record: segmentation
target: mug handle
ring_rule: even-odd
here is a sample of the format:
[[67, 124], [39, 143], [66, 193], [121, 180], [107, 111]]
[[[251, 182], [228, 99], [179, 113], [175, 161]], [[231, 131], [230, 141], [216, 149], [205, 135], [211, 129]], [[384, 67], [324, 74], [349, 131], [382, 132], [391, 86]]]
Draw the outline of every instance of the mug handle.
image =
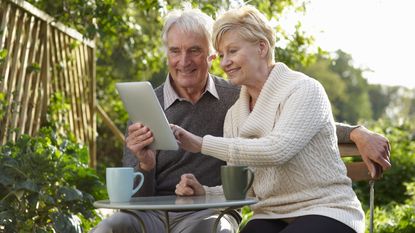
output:
[[133, 195], [140, 189], [144, 182], [144, 175], [140, 172], [135, 172], [134, 175], [134, 179], [132, 180], [135, 180], [137, 176], [140, 176], [141, 177], [140, 182], [137, 186], [137, 187], [132, 190], [132, 192], [131, 196]]
[[245, 189], [244, 188], [244, 192], [245, 194], [252, 185], [254, 180], [254, 174], [253, 170], [248, 167], [243, 170], [246, 170], [248, 173], [248, 178], [249, 180], [247, 185]]

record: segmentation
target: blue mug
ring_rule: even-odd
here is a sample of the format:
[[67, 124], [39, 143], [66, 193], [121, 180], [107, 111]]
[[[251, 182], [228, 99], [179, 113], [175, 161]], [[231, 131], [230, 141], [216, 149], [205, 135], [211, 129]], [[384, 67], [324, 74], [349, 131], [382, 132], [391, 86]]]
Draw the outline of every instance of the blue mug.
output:
[[[134, 172], [134, 169], [131, 167], [112, 167], [110, 168], [106, 168], [106, 182], [108, 195], [111, 202], [128, 202], [135, 193], [140, 189], [143, 184], [144, 180], [144, 175], [140, 172]], [[134, 182], [137, 176], [141, 176], [140, 182], [137, 187], [133, 188]]]

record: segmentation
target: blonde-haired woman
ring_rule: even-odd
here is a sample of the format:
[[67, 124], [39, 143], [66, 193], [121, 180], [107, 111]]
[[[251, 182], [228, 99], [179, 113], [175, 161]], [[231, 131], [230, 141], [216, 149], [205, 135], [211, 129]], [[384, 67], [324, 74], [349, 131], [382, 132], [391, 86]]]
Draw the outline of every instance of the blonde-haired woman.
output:
[[[258, 198], [259, 202], [252, 206], [254, 215], [242, 232], [303, 232], [314, 233], [364, 232], [364, 215], [360, 203], [351, 187], [351, 181], [346, 174], [346, 169], [339, 155], [334, 122], [328, 97], [320, 83], [302, 73], [291, 70], [284, 63], [274, 62], [275, 33], [263, 14], [250, 5], [238, 9], [230, 10], [218, 18], [213, 27], [213, 44], [221, 60], [220, 64], [232, 83], [242, 86], [239, 98], [226, 115], [224, 129], [224, 138], [207, 135], [202, 138], [194, 135], [177, 126], [172, 126], [174, 133], [182, 148], [192, 152], [200, 152], [226, 161], [230, 164], [247, 165], [255, 170], [255, 179], [249, 194]], [[192, 175], [183, 175], [181, 181], [176, 187], [176, 194], [181, 195], [199, 195], [222, 192], [221, 187], [202, 187]]]

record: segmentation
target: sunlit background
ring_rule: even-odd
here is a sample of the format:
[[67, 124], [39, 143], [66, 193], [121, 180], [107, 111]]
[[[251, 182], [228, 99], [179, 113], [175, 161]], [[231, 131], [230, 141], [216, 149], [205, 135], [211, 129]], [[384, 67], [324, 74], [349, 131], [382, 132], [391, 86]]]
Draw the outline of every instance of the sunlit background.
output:
[[373, 72], [365, 72], [364, 77], [371, 83], [378, 83], [388, 85], [399, 85], [411, 88], [415, 88], [415, 74], [414, 70], [415, 62], [415, 28], [414, 24], [415, 20], [415, 1], [408, 0], [311, 0], [307, 8], [307, 12], [302, 21], [304, 27], [310, 34], [315, 36], [317, 45], [328, 51], [333, 51], [340, 49], [352, 55], [354, 61], [356, 66], [364, 68], [369, 68]]

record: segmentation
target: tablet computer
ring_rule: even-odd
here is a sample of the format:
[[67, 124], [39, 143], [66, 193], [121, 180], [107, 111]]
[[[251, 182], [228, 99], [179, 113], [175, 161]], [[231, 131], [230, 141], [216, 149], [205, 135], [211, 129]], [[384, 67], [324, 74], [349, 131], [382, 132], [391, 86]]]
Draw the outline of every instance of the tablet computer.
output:
[[147, 126], [152, 132], [154, 137], [154, 141], [149, 147], [156, 150], [178, 150], [178, 145], [169, 125], [168, 121], [151, 85], [150, 82], [144, 81], [146, 82], [132, 82], [116, 83], [116, 88], [128, 113], [130, 120], [134, 122], [140, 122]]

